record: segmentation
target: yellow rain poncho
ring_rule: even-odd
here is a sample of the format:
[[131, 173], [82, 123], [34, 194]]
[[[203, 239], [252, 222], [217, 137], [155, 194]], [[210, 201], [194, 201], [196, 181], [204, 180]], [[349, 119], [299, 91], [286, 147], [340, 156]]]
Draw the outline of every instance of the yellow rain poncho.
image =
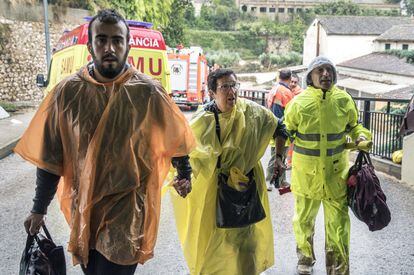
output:
[[[193, 189], [186, 199], [179, 198], [175, 192], [171, 192], [175, 213], [178, 233], [191, 274], [257, 274], [265, 270], [274, 264], [273, 233], [270, 215], [268, 198], [263, 171], [260, 161], [277, 126], [277, 119], [270, 111], [248, 100], [238, 99], [236, 106], [230, 112], [219, 114], [219, 118], [221, 130], [221, 145], [216, 135], [214, 114], [201, 109], [195, 114], [190, 124], [196, 138], [197, 146], [190, 155], [190, 160], [193, 171]], [[245, 175], [253, 168], [260, 198], [266, 213], [266, 218], [258, 223], [243, 228], [229, 229], [221, 229], [216, 227], [216, 212], [217, 180], [218, 171], [216, 167], [217, 159], [221, 153], [222, 172], [228, 175], [232, 168], [233, 178], [240, 177], [239, 170]]]
[[158, 228], [160, 211], [160, 188], [169, 169], [171, 157], [187, 155], [195, 144], [194, 139], [186, 119], [164, 91], [159, 83], [140, 73], [131, 67], [113, 82], [104, 84], [94, 81], [85, 66], [76, 74], [59, 83], [43, 102], [15, 150], [20, 155], [40, 168], [63, 177], [58, 190], [62, 210], [71, 228], [69, 250], [74, 255], [74, 263], [87, 264], [89, 250], [94, 248], [112, 262], [124, 265], [143, 263], [152, 257]]

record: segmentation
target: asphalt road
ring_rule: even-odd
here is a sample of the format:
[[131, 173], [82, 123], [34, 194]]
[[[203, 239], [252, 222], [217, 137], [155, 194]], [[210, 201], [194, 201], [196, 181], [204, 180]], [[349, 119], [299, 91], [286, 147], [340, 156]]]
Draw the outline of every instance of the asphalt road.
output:
[[[399, 274], [414, 274], [414, 189], [384, 174], [378, 173], [392, 213], [392, 220], [389, 226], [378, 232], [369, 232], [367, 226], [355, 219], [352, 213], [350, 213], [352, 225], [351, 238], [351, 274], [371, 275], [382, 274], [386, 275]], [[35, 172], [35, 167], [15, 155], [11, 155], [4, 159], [0, 160], [0, 237], [0, 274], [18, 274], [18, 266], [25, 242], [26, 236], [23, 227], [23, 221], [31, 207], [35, 184], [34, 180]], [[138, 267], [136, 274], [189, 274], [178, 241], [169, 195], [163, 197], [159, 235], [155, 251], [155, 257], [144, 265]], [[291, 222], [293, 214], [293, 198], [291, 194], [281, 196], [274, 191], [269, 193], [274, 230], [275, 266], [268, 270], [265, 274], [295, 274], [296, 260], [295, 245]], [[52, 201], [47, 218], [47, 224], [56, 243], [66, 246], [68, 238], [69, 230], [58, 208], [56, 201]], [[315, 250], [317, 261], [313, 274], [325, 274], [324, 263], [324, 245], [323, 216], [321, 210], [316, 222]], [[72, 267], [70, 256], [66, 254], [67, 258], [68, 274], [82, 274], [79, 267]], [[270, 155], [267, 151], [262, 163], [267, 163]], [[192, 115], [188, 112], [187, 117]]]

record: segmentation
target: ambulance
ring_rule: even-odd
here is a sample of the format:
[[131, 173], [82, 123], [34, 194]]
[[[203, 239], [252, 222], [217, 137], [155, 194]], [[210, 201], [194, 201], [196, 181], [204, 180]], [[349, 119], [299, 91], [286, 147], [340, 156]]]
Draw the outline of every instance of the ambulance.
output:
[[[159, 81], [168, 93], [170, 93], [170, 76], [166, 46], [162, 34], [158, 31], [151, 29], [153, 24], [146, 22], [140, 22], [131, 20], [127, 20], [130, 30], [130, 38], [129, 43], [131, 47], [127, 60], [129, 64], [135, 67], [141, 72], [150, 76]], [[42, 75], [37, 75], [37, 85], [40, 87], [46, 87], [45, 92], [45, 96], [58, 83], [63, 79], [77, 71], [83, 66], [93, 59], [87, 49], [88, 35], [88, 22], [70, 31], [65, 32], [58, 42], [53, 51], [47, 79]], [[91, 20], [91, 17], [86, 17], [87, 22]]]
[[171, 85], [171, 95], [176, 104], [183, 107], [194, 109], [201, 104], [208, 100], [207, 85], [208, 67], [206, 58], [203, 54], [202, 48], [198, 47], [189, 47], [191, 48], [173, 49], [168, 49], [168, 57]]

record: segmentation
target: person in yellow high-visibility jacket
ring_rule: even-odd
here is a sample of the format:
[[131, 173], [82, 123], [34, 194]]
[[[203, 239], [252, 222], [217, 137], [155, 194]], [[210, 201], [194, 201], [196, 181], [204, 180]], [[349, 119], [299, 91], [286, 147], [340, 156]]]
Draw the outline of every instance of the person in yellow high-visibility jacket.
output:
[[324, 208], [326, 266], [327, 274], [349, 274], [349, 250], [350, 222], [348, 213], [346, 180], [348, 171], [348, 152], [345, 148], [346, 138], [348, 136], [357, 142], [371, 139], [371, 133], [358, 122], [358, 113], [355, 103], [349, 94], [335, 86], [337, 78], [336, 70], [332, 62], [324, 57], [317, 57], [309, 65], [306, 78], [308, 87], [305, 91], [297, 96], [289, 103], [285, 112], [285, 123], [287, 129], [295, 140], [292, 162], [291, 189], [295, 198], [295, 212], [293, 220], [293, 227], [297, 244], [298, 263], [297, 270], [299, 274], [311, 274], [315, 258], [313, 247], [314, 224], [321, 202]]

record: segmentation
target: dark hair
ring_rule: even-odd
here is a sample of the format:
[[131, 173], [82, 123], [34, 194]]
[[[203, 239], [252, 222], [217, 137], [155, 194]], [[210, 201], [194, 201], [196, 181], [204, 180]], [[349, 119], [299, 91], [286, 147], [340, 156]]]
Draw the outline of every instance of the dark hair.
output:
[[282, 80], [289, 80], [291, 78], [292, 74], [291, 70], [285, 69], [281, 70], [279, 72], [279, 78]]
[[291, 78], [295, 78], [299, 80], [299, 78], [297, 74], [296, 73], [292, 73]]
[[211, 72], [208, 76], [208, 89], [214, 91], [212, 92], [216, 92], [217, 88], [217, 80], [223, 77], [233, 75], [237, 80], [237, 76], [236, 75], [232, 70], [228, 69], [218, 69], [216, 70]]
[[101, 22], [108, 24], [116, 24], [120, 21], [124, 23], [127, 29], [127, 43], [129, 43], [130, 34], [130, 30], [128, 25], [126, 21], [116, 10], [112, 9], [103, 9], [105, 10], [100, 10], [97, 15], [94, 16], [89, 23], [88, 30], [88, 43], [92, 43], [92, 26], [93, 22], [97, 19]]

